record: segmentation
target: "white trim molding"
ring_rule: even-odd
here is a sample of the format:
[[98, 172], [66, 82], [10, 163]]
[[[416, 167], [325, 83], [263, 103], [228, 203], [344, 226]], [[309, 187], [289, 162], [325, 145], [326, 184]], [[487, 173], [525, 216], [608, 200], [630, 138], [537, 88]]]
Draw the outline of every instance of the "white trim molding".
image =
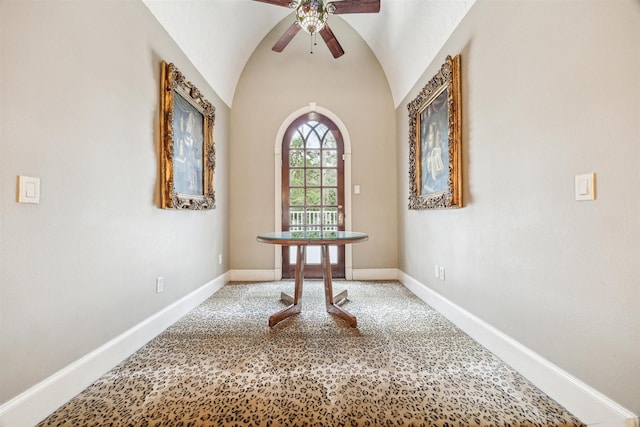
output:
[[88, 354], [0, 406], [0, 426], [30, 426], [35, 425], [94, 382], [111, 369], [124, 360], [223, 287], [229, 281], [230, 273], [226, 273], [205, 284]]
[[548, 395], [566, 408], [583, 422], [590, 426], [607, 427], [640, 427], [639, 417], [615, 402], [497, 329], [403, 272], [399, 271], [398, 278], [405, 286], [420, 298], [443, 315], [471, 337], [508, 364]]
[[261, 270], [255, 269], [250, 270], [230, 270], [230, 281], [235, 282], [256, 282], [273, 281], [280, 280], [282, 275], [281, 269], [268, 270], [268, 269]]
[[359, 269], [353, 270], [353, 280], [360, 280], [364, 281], [371, 280], [398, 280], [398, 270], [395, 268], [387, 268], [385, 269], [382, 268], [378, 269]]

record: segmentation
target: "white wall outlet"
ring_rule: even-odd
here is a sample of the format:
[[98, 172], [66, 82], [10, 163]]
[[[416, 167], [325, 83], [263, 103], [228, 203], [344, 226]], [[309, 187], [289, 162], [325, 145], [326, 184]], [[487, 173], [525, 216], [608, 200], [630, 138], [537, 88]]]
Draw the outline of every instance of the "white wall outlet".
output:
[[438, 279], [439, 278], [440, 266], [436, 264], [435, 266], [434, 273], [434, 277]]
[[445, 268], [444, 266], [440, 266], [439, 269], [439, 279], [443, 281], [445, 280]]
[[219, 254], [218, 259], [218, 263], [221, 264], [222, 264], [222, 254]]
[[156, 293], [160, 293], [163, 292], [164, 284], [164, 278], [162, 277], [157, 277], [156, 280]]

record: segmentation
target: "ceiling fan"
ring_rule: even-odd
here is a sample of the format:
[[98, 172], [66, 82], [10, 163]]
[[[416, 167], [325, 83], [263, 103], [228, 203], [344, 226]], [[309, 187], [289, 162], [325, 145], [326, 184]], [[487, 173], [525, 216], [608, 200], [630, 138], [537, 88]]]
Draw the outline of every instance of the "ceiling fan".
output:
[[290, 8], [295, 11], [296, 20], [285, 32], [272, 47], [272, 51], [281, 52], [301, 29], [310, 34], [313, 40], [319, 32], [334, 58], [342, 56], [344, 51], [327, 23], [328, 15], [333, 14], [366, 13], [378, 13], [380, 9], [380, 0], [343, 0], [339, 1], [315, 0], [254, 0], [261, 2]]

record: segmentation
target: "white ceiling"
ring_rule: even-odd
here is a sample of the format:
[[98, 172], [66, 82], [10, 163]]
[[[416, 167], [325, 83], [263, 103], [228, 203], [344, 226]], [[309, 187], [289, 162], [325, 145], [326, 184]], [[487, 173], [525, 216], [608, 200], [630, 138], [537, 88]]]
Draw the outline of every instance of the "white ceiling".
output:
[[[248, 59], [265, 36], [280, 22], [292, 13], [290, 9], [249, 0], [143, 0], [145, 4], [187, 55], [191, 61], [227, 105], [231, 107], [238, 80]], [[471, 0], [381, 0], [381, 9], [379, 14], [345, 14], [340, 16], [359, 33], [375, 54], [385, 73], [393, 95], [395, 106], [399, 104], [422, 74], [475, 1]]]

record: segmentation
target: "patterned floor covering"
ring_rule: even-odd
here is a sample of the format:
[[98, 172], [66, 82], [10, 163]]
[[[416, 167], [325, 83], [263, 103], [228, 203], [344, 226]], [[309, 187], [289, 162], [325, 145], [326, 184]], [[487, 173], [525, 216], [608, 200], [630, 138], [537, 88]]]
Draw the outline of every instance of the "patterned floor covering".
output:
[[322, 282], [306, 281], [304, 291], [302, 313], [269, 328], [267, 317], [285, 306], [279, 301], [280, 290], [293, 293], [293, 282], [271, 283], [233, 283], [227, 285], [190, 313], [44, 420], [40, 426], [453, 426], [582, 426], [581, 422], [397, 282], [334, 282], [335, 292], [348, 288], [349, 298], [342, 306], [358, 318], [358, 328], [351, 328], [325, 311]]

